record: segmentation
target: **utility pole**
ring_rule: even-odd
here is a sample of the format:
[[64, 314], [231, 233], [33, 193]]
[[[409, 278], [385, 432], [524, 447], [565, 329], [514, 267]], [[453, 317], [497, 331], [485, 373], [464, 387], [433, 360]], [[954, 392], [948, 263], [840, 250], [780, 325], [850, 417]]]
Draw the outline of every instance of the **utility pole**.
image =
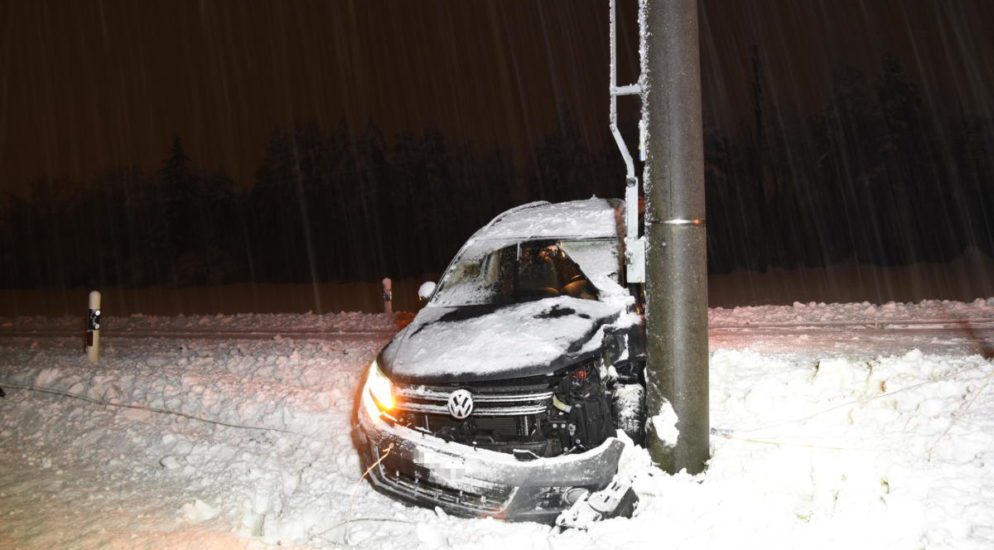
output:
[[647, 146], [648, 154], [644, 175], [647, 202], [646, 221], [647, 392], [647, 413], [659, 421], [668, 402], [676, 413], [679, 434], [675, 442], [656, 432], [656, 422], [649, 421], [647, 442], [652, 460], [671, 474], [684, 469], [691, 474], [702, 472], [709, 457], [709, 399], [706, 238], [704, 184], [703, 141], [697, 0], [646, 0], [643, 34], [646, 44], [643, 66], [643, 111], [648, 131]]

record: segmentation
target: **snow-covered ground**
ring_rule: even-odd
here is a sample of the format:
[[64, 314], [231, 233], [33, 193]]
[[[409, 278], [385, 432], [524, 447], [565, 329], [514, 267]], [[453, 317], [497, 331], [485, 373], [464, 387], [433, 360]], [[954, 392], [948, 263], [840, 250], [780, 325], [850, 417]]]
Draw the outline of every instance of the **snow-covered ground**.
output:
[[991, 548], [994, 542], [994, 299], [963, 303], [803, 305], [712, 310], [711, 385], [712, 463], [703, 476], [667, 476], [651, 468], [644, 450], [633, 448], [624, 455], [622, 469], [634, 477], [641, 502], [636, 518], [605, 521], [586, 531], [553, 532], [546, 526], [453, 518], [390, 501], [364, 484], [349, 434], [349, 418], [357, 377], [389, 337], [390, 321], [383, 316], [355, 314], [106, 319], [103, 360], [93, 367], [82, 357], [79, 339], [63, 335], [79, 327], [79, 319], [0, 319], [0, 384], [8, 393], [0, 402], [0, 547], [227, 548], [281, 546], [307, 548], [352, 546], [374, 548], [752, 548]]

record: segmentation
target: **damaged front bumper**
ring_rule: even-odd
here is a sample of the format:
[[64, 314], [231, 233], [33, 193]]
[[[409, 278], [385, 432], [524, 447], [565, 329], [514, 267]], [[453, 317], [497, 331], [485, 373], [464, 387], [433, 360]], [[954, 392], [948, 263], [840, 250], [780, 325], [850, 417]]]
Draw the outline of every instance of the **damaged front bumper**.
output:
[[417, 505], [441, 508], [449, 514], [467, 517], [492, 517], [516, 521], [533, 521], [552, 524], [561, 512], [589, 491], [597, 491], [608, 485], [616, 473], [624, 443], [612, 437], [597, 447], [584, 453], [522, 461], [512, 455], [445, 441], [432, 435], [401, 426], [382, 416], [366, 391], [362, 393], [356, 412], [356, 443], [365, 469], [369, 469], [368, 479], [376, 489], [389, 496]]

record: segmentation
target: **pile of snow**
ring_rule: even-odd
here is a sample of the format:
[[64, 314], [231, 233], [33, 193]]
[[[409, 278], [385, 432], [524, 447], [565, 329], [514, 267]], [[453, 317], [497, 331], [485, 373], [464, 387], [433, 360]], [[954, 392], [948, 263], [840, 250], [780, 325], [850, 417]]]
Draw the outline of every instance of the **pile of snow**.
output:
[[728, 309], [716, 308], [710, 310], [709, 321], [712, 326], [744, 325], [753, 324], [761, 325], [780, 324], [796, 325], [801, 324], [829, 324], [833, 323], [850, 324], [892, 324], [928, 322], [935, 323], [964, 322], [972, 320], [982, 320], [991, 321], [994, 317], [994, 298], [986, 298], [967, 303], [944, 300], [927, 300], [917, 303], [900, 303], [890, 302], [880, 305], [875, 305], [868, 302], [833, 304], [796, 302], [790, 306], [747, 306]]
[[[93, 367], [82, 358], [77, 339], [0, 339], [0, 385], [9, 388], [0, 405], [0, 539], [13, 547], [263, 548], [272, 545], [309, 548], [353, 546], [367, 548], [638, 548], [663, 544], [672, 548], [756, 547], [773, 548], [990, 548], [994, 537], [994, 364], [975, 350], [994, 346], [990, 328], [963, 334], [946, 320], [962, 315], [975, 327], [994, 322], [994, 300], [969, 303], [930, 302], [914, 305], [804, 305], [712, 311], [712, 322], [743, 327], [766, 320], [785, 324], [777, 334], [732, 329], [712, 339], [711, 386], [712, 462], [704, 475], [666, 475], [653, 468], [644, 449], [629, 446], [622, 458], [621, 472], [632, 477], [641, 502], [635, 518], [603, 521], [587, 531], [554, 532], [544, 525], [460, 519], [394, 502], [364, 484], [348, 430], [356, 380], [386, 341], [384, 336], [335, 340], [228, 340], [205, 337], [211, 329], [228, 330], [232, 318], [205, 317], [151, 322], [161, 330], [193, 323], [204, 329], [204, 339], [106, 338], [102, 363]], [[928, 333], [899, 327], [882, 330], [876, 321], [934, 323], [938, 328]], [[822, 321], [849, 323], [828, 339]], [[9, 389], [11, 385], [30, 386], [63, 395]], [[357, 327], [380, 321], [356, 316]]]
[[[106, 316], [102, 318], [102, 331], [117, 332], [178, 331], [184, 332], [203, 331], [211, 332], [293, 331], [321, 331], [330, 332], [353, 331], [376, 331], [391, 330], [395, 327], [389, 315], [352, 312], [324, 314], [248, 314], [201, 316], [196, 315], [186, 316], [182, 315], [169, 317], [135, 314], [128, 316]], [[40, 316], [0, 317], [0, 336], [10, 331], [83, 331], [83, 310], [78, 317], [68, 316], [53, 318]]]

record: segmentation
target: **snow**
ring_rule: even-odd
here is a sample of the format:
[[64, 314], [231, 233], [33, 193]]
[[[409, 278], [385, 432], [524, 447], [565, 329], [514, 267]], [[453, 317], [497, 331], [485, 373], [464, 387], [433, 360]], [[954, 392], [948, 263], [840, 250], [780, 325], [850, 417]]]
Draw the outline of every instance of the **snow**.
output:
[[598, 242], [594, 243], [579, 241], [562, 241], [561, 246], [570, 258], [577, 263], [581, 270], [601, 294], [600, 299], [606, 302], [616, 301], [622, 309], [634, 301], [629, 292], [618, 283], [619, 279], [620, 260], [617, 247]]
[[[392, 329], [393, 324], [389, 316], [349, 312], [330, 314], [247, 314], [202, 316], [198, 315], [165, 317], [136, 314], [128, 316], [107, 316], [107, 309], [101, 323], [101, 332], [136, 333], [151, 331], [185, 332], [204, 331], [211, 333], [227, 332], [284, 331], [290, 332], [313, 331], [338, 332], [343, 331], [379, 331]], [[83, 328], [81, 318], [69, 316], [56, 318], [40, 316], [22, 317], [0, 317], [0, 337], [9, 332], [48, 331], [56, 330], [81, 332]]]
[[791, 325], [814, 323], [822, 324], [841, 323], [891, 324], [933, 322], [953, 322], [980, 319], [990, 320], [994, 315], [994, 298], [975, 300], [967, 303], [941, 300], [928, 300], [917, 303], [897, 303], [891, 302], [875, 305], [868, 302], [843, 304], [805, 303], [794, 302], [791, 307], [773, 306], [759, 306], [739, 307], [731, 309], [717, 308], [710, 310], [710, 322], [712, 326], [728, 322], [743, 324], [758, 324], [785, 323]]
[[562, 239], [595, 238], [618, 238], [618, 214], [609, 200], [593, 197], [589, 199], [556, 203], [550, 203], [542, 201], [528, 204], [508, 211], [498, 216], [489, 224], [480, 230], [467, 242], [466, 247], [475, 241], [486, 240], [511, 241], [548, 238]]
[[679, 436], [679, 430], [677, 426], [679, 419], [672, 405], [669, 401], [664, 400], [657, 414], [650, 417], [655, 436], [665, 445], [671, 447], [676, 446]]
[[389, 374], [408, 378], [445, 377], [473, 375], [480, 376], [503, 372], [521, 375], [528, 369], [535, 370], [530, 374], [547, 374], [546, 366], [569, 352], [578, 352], [581, 345], [589, 341], [599, 345], [598, 326], [620, 314], [618, 305], [566, 296], [559, 296], [499, 308], [493, 312], [466, 319], [447, 320], [444, 315], [459, 314], [459, 309], [431, 307], [422, 310], [411, 325], [383, 352]]
[[[621, 473], [632, 478], [641, 501], [635, 518], [603, 521], [584, 531], [553, 532], [547, 526], [460, 519], [394, 502], [361, 483], [359, 465], [348, 431], [356, 382], [388, 338], [386, 317], [372, 315], [255, 317], [105, 318], [123, 337], [105, 336], [102, 362], [92, 366], [83, 358], [79, 338], [60, 335], [68, 328], [79, 330], [79, 321], [9, 318], [0, 323], [0, 384], [8, 391], [0, 409], [0, 547], [294, 548], [636, 548], [665, 544], [671, 548], [991, 548], [994, 536], [994, 298], [965, 303], [932, 301], [915, 304], [806, 304], [711, 310], [711, 388], [712, 460], [706, 474], [668, 476], [652, 468], [645, 450], [627, 446], [621, 458]], [[281, 339], [231, 335], [232, 326], [245, 331], [270, 330]], [[55, 393], [13, 389], [11, 385], [30, 386]], [[314, 332], [315, 325], [335, 330]]]

